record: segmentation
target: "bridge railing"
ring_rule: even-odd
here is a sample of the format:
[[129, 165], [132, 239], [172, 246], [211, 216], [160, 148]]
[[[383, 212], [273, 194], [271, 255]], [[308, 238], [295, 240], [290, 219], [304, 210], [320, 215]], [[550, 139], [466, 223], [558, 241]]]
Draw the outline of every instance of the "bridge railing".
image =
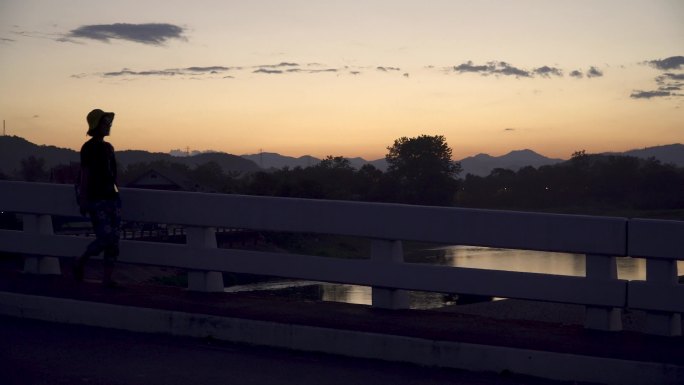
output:
[[[186, 227], [187, 241], [185, 245], [122, 240], [120, 261], [125, 262], [185, 268], [189, 270], [190, 290], [223, 291], [221, 272], [246, 273], [371, 286], [373, 307], [400, 308], [408, 306], [406, 290], [493, 296], [585, 305], [586, 309], [585, 327], [620, 331], [622, 308], [640, 309], [648, 312], [648, 331], [656, 334], [681, 335], [681, 314], [684, 310], [684, 286], [677, 282], [677, 259], [684, 259], [684, 222], [486, 210], [373, 203], [126, 189], [122, 189], [123, 219], [127, 221], [174, 224]], [[0, 210], [24, 214], [24, 231], [0, 230], [0, 251], [46, 256], [26, 259], [25, 270], [40, 273], [60, 271], [57, 258], [81, 255], [90, 238], [56, 235], [52, 231], [51, 216], [77, 216], [78, 212], [71, 185], [0, 181]], [[586, 277], [580, 277], [404, 263], [402, 241], [412, 241], [586, 254]], [[330, 234], [372, 239], [369, 259], [342, 259], [293, 254], [217, 248], [214, 230], [217, 226], [257, 230]], [[642, 257], [647, 259], [647, 280], [633, 282], [617, 279], [616, 256]]]

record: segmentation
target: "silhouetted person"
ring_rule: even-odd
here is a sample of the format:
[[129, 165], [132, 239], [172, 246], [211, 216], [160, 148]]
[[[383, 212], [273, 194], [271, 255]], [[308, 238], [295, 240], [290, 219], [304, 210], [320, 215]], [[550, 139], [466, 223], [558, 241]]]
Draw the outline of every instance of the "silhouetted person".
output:
[[114, 264], [119, 254], [119, 245], [121, 214], [121, 203], [117, 186], [117, 172], [114, 148], [110, 143], [104, 141], [105, 136], [109, 136], [114, 116], [113, 112], [105, 112], [99, 109], [94, 109], [86, 116], [89, 128], [87, 134], [92, 137], [82, 146], [80, 154], [81, 166], [80, 180], [77, 184], [77, 196], [81, 214], [90, 216], [96, 237], [94, 241], [90, 243], [84, 253], [78, 257], [74, 266], [74, 275], [77, 280], [82, 280], [84, 275], [84, 268], [89, 258], [104, 252], [104, 271], [103, 284], [107, 286], [117, 285], [112, 279]]

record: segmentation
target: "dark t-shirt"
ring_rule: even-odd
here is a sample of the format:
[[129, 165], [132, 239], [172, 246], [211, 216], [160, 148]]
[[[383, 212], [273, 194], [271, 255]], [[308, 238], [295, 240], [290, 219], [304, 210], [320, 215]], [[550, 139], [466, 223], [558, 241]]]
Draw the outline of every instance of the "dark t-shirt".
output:
[[85, 189], [88, 201], [107, 200], [118, 199], [118, 193], [115, 186], [117, 179], [117, 170], [114, 149], [111, 144], [95, 138], [92, 138], [83, 145], [80, 152], [82, 172], [87, 172], [87, 176]]

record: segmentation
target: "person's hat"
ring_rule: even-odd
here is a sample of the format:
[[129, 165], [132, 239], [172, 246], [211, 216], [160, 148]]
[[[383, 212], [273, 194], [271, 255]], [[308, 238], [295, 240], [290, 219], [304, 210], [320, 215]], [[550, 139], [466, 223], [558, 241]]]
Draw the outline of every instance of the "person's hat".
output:
[[113, 121], [115, 113], [111, 112], [105, 112], [100, 109], [93, 109], [87, 116], [87, 122], [89, 127], [87, 135], [93, 136], [95, 134], [100, 122], [102, 118], [106, 116], [110, 116]]

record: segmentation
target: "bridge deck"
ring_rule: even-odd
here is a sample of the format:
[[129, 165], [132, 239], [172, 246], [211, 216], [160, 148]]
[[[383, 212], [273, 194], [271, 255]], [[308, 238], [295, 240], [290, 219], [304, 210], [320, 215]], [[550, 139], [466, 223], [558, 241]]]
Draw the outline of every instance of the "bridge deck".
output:
[[580, 325], [524, 320], [501, 319], [489, 316], [437, 310], [384, 310], [362, 305], [328, 302], [313, 302], [249, 293], [195, 293], [179, 288], [147, 284], [127, 284], [117, 289], [108, 289], [95, 282], [76, 282], [70, 277], [68, 261], [63, 261], [64, 276], [41, 276], [24, 274], [6, 265], [0, 268], [0, 291], [145, 308], [151, 308], [201, 314], [357, 331], [412, 337], [440, 341], [449, 341], [526, 349], [646, 362], [657, 362], [684, 365], [684, 337], [661, 337], [626, 331], [620, 332], [603, 332], [586, 330]]

